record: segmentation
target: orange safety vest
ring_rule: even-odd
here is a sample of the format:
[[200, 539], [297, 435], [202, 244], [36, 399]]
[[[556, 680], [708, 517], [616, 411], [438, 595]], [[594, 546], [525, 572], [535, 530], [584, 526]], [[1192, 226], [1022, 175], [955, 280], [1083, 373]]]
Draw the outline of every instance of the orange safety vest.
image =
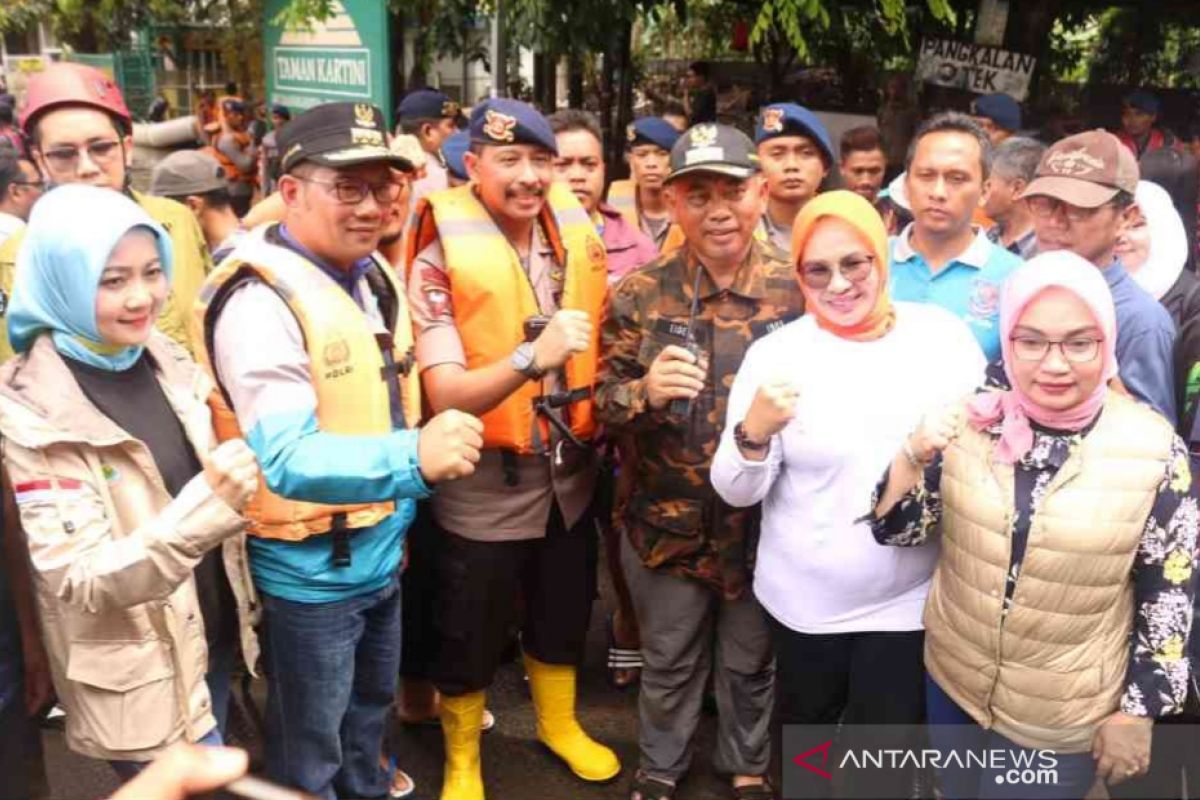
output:
[[[444, 251], [455, 323], [464, 346], [468, 371], [506, 360], [524, 339], [524, 320], [543, 313], [518, 255], [469, 185], [431, 193], [418, 202], [409, 236], [406, 262], [410, 271], [417, 255], [437, 239]], [[606, 254], [600, 237], [576, 198], [563, 183], [554, 182], [548, 191], [540, 219], [560, 264], [565, 264], [564, 290], [560, 308], [586, 311], [595, 326], [589, 349], [570, 358], [565, 367], [566, 391], [573, 397], [567, 406], [570, 430], [586, 442], [595, 432], [592, 395], [599, 357], [599, 325], [605, 307], [607, 284]], [[549, 425], [533, 406], [542, 393], [541, 383], [529, 380], [483, 417], [485, 447], [512, 450], [522, 454], [545, 453], [549, 443]]]
[[637, 206], [637, 186], [633, 179], [615, 180], [609, 187], [607, 198], [608, 205], [618, 212], [636, 229], [640, 230], [641, 226]]
[[[398, 379], [407, 426], [416, 428], [421, 414], [418, 374], [412, 366], [412, 328], [402, 285], [382, 258], [373, 259], [394, 301], [396, 320], [389, 321], [393, 336], [391, 351], [394, 368], [386, 366], [377, 335], [354, 300], [324, 272], [290, 249], [266, 241], [267, 225], [253, 230], [209, 276], [194, 307], [191, 322], [197, 360], [215, 381], [219, 380], [211, 360], [216, 319], [230, 293], [250, 275], [276, 290], [300, 325], [309, 359], [311, 379], [317, 398], [318, 429], [333, 434], [383, 436], [394, 431], [387, 380]], [[260, 475], [258, 490], [244, 512], [249, 520], [248, 533], [264, 538], [298, 541], [338, 528], [355, 529], [376, 525], [396, 510], [393, 501], [339, 506], [287, 499], [270, 491]], [[244, 436], [223, 389], [217, 388], [208, 398], [219, 442]]]
[[[201, 152], [207, 153], [219, 162], [225, 173], [225, 180], [246, 183], [253, 185], [257, 183], [258, 171], [256, 165], [246, 170], [239, 170], [232, 160], [216, 146], [216, 142], [223, 133], [219, 131], [213, 135], [213, 144], [201, 148]], [[251, 143], [252, 139], [248, 133], [242, 132], [233, 132], [234, 136], [240, 145], [244, 147]]]

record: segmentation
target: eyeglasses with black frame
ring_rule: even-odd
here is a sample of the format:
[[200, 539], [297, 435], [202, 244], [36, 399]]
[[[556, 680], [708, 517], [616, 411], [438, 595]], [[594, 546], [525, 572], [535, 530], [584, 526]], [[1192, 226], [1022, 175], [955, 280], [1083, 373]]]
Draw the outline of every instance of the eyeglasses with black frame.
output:
[[1102, 339], [1088, 336], [1079, 336], [1056, 340], [1052, 340], [1035, 336], [1013, 336], [1011, 340], [1013, 347], [1013, 354], [1017, 360], [1029, 362], [1039, 362], [1045, 359], [1052, 347], [1057, 347], [1066, 361], [1076, 364], [1089, 363], [1097, 357]]
[[[832, 281], [834, 267], [827, 262], [819, 261], [809, 261], [800, 264], [798, 268], [801, 280], [806, 286], [815, 290], [825, 289]], [[855, 284], [860, 283], [868, 278], [872, 271], [875, 256], [867, 255], [853, 255], [843, 258], [836, 267], [844, 279]]]
[[369, 192], [380, 205], [391, 204], [397, 200], [403, 188], [402, 184], [394, 179], [382, 183], [372, 184], [364, 180], [357, 180], [346, 178], [340, 178], [334, 181], [328, 181], [298, 176], [293, 176], [300, 181], [330, 187], [335, 198], [340, 204], [349, 205], [357, 205], [364, 200]]

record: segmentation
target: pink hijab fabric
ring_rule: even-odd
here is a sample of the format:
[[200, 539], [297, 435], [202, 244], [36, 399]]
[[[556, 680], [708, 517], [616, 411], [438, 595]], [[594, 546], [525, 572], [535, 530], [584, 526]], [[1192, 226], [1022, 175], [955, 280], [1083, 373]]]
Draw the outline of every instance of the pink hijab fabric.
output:
[[[1003, 289], [1000, 314], [1000, 335], [1005, 373], [1012, 389], [1007, 391], [990, 391], [976, 396], [968, 405], [968, 419], [973, 428], [981, 431], [1000, 422], [1002, 434], [994, 455], [995, 462], [1012, 465], [1026, 454], [1033, 445], [1033, 433], [1030, 420], [1048, 428], [1070, 431], [1080, 431], [1094, 420], [1105, 401], [1110, 380], [1117, 375], [1115, 310], [1110, 290], [1099, 269], [1078, 255], [1064, 250], [1038, 255], [1012, 273]], [[1065, 289], [1083, 301], [1090, 311], [1104, 338], [1100, 346], [1103, 368], [1101, 380], [1091, 395], [1075, 407], [1058, 411], [1047, 409], [1036, 404], [1018, 388], [1012, 368], [1014, 357], [1011, 337], [1025, 310], [1043, 291], [1055, 287]]]

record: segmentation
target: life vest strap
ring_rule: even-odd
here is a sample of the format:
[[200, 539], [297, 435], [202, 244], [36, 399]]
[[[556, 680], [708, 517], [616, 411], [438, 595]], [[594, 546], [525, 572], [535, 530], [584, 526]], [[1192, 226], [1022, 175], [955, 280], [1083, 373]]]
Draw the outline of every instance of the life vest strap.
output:
[[351, 566], [352, 559], [350, 543], [351, 531], [346, 525], [347, 516], [346, 512], [337, 512], [332, 517], [331, 535], [332, 539], [332, 557], [334, 567], [347, 568]]

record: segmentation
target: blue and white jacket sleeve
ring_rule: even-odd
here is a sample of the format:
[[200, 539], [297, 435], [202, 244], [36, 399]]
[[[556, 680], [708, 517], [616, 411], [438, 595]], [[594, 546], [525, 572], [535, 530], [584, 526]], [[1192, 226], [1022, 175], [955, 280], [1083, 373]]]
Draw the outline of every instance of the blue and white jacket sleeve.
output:
[[218, 317], [214, 334], [214, 368], [233, 405], [241, 429], [257, 458], [270, 491], [290, 499], [331, 504], [347, 504], [425, 498], [432, 493], [418, 470], [417, 430], [398, 430], [382, 436], [342, 435], [319, 431], [316, 410], [316, 394], [310, 379], [309, 360], [298, 323], [282, 299], [265, 284], [251, 283], [234, 291]]

